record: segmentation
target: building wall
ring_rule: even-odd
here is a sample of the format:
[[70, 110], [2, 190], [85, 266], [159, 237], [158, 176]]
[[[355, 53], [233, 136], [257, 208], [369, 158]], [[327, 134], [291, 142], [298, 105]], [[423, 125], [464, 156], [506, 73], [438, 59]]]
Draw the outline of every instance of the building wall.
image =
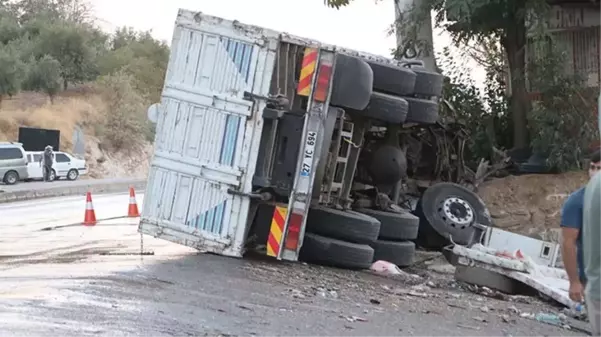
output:
[[[599, 87], [601, 81], [600, 62], [600, 41], [601, 37], [600, 30], [600, 9], [598, 4], [553, 5], [548, 23], [548, 27], [557, 42], [561, 43], [565, 49], [567, 55], [566, 72], [574, 74], [579, 74], [584, 80], [588, 87]], [[528, 54], [532, 54], [532, 49], [529, 49]]]

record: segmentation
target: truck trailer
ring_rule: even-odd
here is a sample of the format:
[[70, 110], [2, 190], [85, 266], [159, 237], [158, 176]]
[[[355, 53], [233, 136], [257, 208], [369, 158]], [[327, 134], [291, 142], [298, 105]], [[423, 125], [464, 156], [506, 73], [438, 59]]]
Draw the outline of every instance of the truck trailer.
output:
[[[376, 259], [383, 259], [404, 267], [412, 263], [416, 241], [421, 246], [439, 249], [450, 241], [466, 244], [472, 237], [474, 224], [491, 225], [490, 217], [482, 201], [469, 189], [457, 183], [466, 181], [462, 153], [465, 142], [460, 129], [440, 122], [438, 111], [443, 82], [442, 76], [415, 61], [395, 60], [187, 10], [178, 10], [161, 102], [149, 108], [149, 117], [156, 121], [156, 137], [139, 229], [142, 233], [212, 253], [240, 258], [248, 249], [259, 249], [273, 258], [291, 261], [302, 260], [348, 268], [367, 268]], [[441, 153], [443, 146], [455, 150]]]

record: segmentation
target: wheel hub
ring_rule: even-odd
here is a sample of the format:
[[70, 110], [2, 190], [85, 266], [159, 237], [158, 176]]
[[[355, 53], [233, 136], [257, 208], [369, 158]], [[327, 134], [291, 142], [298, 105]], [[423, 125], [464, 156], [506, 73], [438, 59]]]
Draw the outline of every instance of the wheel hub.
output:
[[474, 210], [468, 202], [458, 197], [450, 197], [441, 202], [438, 212], [444, 222], [451, 227], [464, 229], [471, 226], [474, 220]]

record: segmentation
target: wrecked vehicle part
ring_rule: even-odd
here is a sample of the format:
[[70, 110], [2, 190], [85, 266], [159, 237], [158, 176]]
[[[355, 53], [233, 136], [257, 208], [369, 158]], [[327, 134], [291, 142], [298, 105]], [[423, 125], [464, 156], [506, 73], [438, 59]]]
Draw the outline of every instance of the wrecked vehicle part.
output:
[[304, 242], [299, 256], [300, 260], [308, 262], [331, 266], [353, 269], [366, 269], [370, 267], [373, 261], [374, 251], [369, 245], [353, 243], [326, 237], [311, 233], [305, 233]]
[[378, 240], [370, 244], [374, 251], [374, 261], [381, 260], [390, 262], [400, 267], [406, 267], [412, 265], [415, 255], [415, 244], [410, 241], [396, 241]]
[[439, 118], [439, 104], [436, 102], [431, 100], [411, 97], [404, 97], [408, 104], [408, 113], [406, 119], [406, 123], [427, 124], [433, 124], [437, 122]]
[[443, 87], [443, 83], [444, 77], [440, 74], [436, 72], [429, 71], [423, 67], [412, 66], [410, 69], [416, 74], [416, 79], [414, 89], [414, 95], [418, 96], [429, 97], [440, 97], [442, 93]]
[[476, 267], [505, 276], [526, 285], [542, 294], [551, 298], [569, 308], [576, 308], [578, 304], [569, 298], [569, 282], [565, 270], [561, 268], [550, 267], [536, 263], [534, 259], [527, 255], [518, 258], [506, 256], [496, 249], [476, 244], [471, 248], [465, 247], [461, 245], [453, 245], [452, 252], [457, 258], [457, 266], [463, 266]]
[[397, 124], [403, 123], [407, 117], [409, 109], [409, 104], [404, 98], [398, 97], [383, 93], [373, 91], [369, 104], [365, 110], [357, 112], [368, 118], [388, 123]]
[[307, 221], [307, 232], [329, 237], [334, 239], [343, 240], [356, 243], [370, 243], [376, 240], [380, 231], [380, 222], [376, 219], [370, 216], [353, 211], [347, 210], [341, 210], [320, 206], [315, 206], [310, 209]]
[[356, 211], [366, 214], [379, 220], [381, 224], [380, 226], [379, 239], [388, 240], [412, 240], [417, 239], [419, 223], [419, 218], [408, 212], [402, 212], [386, 211], [371, 209], [357, 209]]
[[425, 190], [415, 209], [415, 215], [420, 218], [419, 232], [417, 241], [419, 245], [425, 248], [441, 250], [445, 246], [449, 244], [451, 237], [454, 243], [466, 245], [471, 242], [475, 228], [472, 226], [476, 223], [486, 226], [492, 226], [492, 220], [488, 210], [481, 199], [474, 193], [459, 185], [452, 183], [438, 183]]
[[333, 106], [357, 110], [363, 110], [369, 105], [372, 94], [373, 74], [371, 68], [365, 61], [358, 58], [342, 54], [338, 54], [336, 60], [336, 69], [333, 80], [333, 84], [330, 103]]
[[398, 96], [405, 96], [413, 94], [414, 86], [415, 88], [416, 75], [413, 71], [407, 68], [394, 66], [392, 65], [375, 62], [368, 62], [373, 72], [373, 84], [374, 90], [385, 93]]
[[[352, 203], [349, 199], [367, 189], [376, 188], [372, 201], [376, 209], [394, 209], [402, 183], [409, 184], [407, 171], [411, 167], [411, 180], [438, 181], [461, 181], [462, 150], [454, 144], [448, 147], [452, 132], [439, 124], [424, 125], [437, 118], [438, 103], [414, 97], [424, 97], [414, 92], [416, 73], [399, 62], [359, 52], [347, 51], [317, 42], [198, 13], [181, 10], [177, 18], [180, 29], [174, 31], [174, 40], [181, 44], [172, 50], [169, 72], [180, 77], [166, 77], [163, 97], [173, 104], [164, 105], [165, 115], [182, 117], [159, 119], [157, 127], [168, 133], [156, 138], [157, 150], [180, 148], [168, 132], [182, 132], [183, 137], [205, 147], [183, 151], [181, 158], [154, 156], [149, 177], [148, 203], [140, 222], [140, 232], [216, 253], [240, 257], [250, 231], [259, 241], [270, 245], [268, 256], [290, 261], [296, 261], [306, 232], [334, 239], [357, 243], [372, 242], [378, 238], [380, 223], [374, 218], [347, 210]], [[237, 55], [242, 49], [227, 42], [220, 50], [219, 57], [192, 64], [196, 71], [185, 71], [175, 66], [175, 57], [193, 56], [209, 47], [195, 40], [188, 44], [182, 36], [199, 33], [216, 34], [223, 42], [236, 41], [256, 51], [247, 55], [249, 59], [242, 63]], [[193, 82], [196, 73], [209, 72], [225, 86], [215, 93], [204, 87], [182, 88], [178, 81]], [[371, 107], [374, 116], [359, 116], [355, 111], [365, 111], [365, 101], [378, 99], [392, 104]], [[414, 122], [423, 123], [414, 128], [399, 123], [413, 106]], [[267, 202], [252, 197], [258, 193], [269, 193], [273, 211], [256, 205]], [[189, 110], [178, 110], [181, 104], [200, 107], [208, 112], [201, 115]], [[252, 222], [260, 219], [269, 223], [253, 228]], [[159, 214], [177, 214], [182, 215], [166, 220]], [[413, 152], [411, 140], [418, 144], [418, 153]], [[194, 97], [213, 97], [199, 103]], [[180, 159], [196, 164], [183, 165]], [[226, 67], [231, 71], [213, 72]], [[271, 244], [266, 235], [278, 242]], [[190, 132], [198, 129], [207, 131], [199, 133]], [[237, 81], [228, 80], [233, 73]]]
[[397, 146], [385, 144], [380, 146], [371, 153], [371, 159], [368, 168], [371, 177], [371, 181], [376, 185], [388, 185], [396, 183], [406, 175], [407, 165], [407, 161], [404, 152]]

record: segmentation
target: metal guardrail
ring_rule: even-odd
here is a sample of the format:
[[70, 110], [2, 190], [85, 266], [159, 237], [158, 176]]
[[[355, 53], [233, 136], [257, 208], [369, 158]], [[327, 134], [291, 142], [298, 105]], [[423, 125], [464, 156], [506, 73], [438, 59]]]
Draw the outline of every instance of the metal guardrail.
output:
[[84, 195], [89, 191], [93, 193], [115, 193], [120, 192], [127, 193], [130, 186], [133, 186], [135, 190], [143, 190], [146, 186], [146, 179], [106, 179], [92, 180], [90, 179], [53, 185], [53, 183], [47, 183], [42, 186], [38, 185], [34, 185], [28, 188], [28, 183], [21, 183], [18, 187], [4, 190], [0, 184], [0, 203], [4, 203], [44, 198]]

